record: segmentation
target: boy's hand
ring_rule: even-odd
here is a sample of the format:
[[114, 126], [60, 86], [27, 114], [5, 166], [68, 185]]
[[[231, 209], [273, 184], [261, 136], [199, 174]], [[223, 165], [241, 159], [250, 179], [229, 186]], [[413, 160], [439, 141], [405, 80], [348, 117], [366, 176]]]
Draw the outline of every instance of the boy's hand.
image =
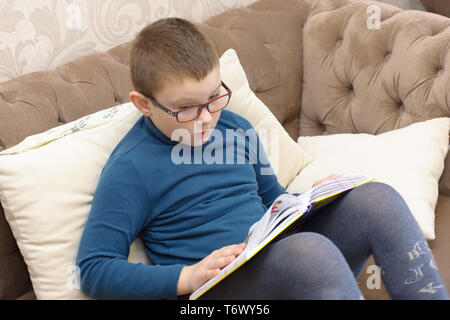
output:
[[221, 271], [219, 270], [233, 261], [244, 249], [246, 244], [242, 243], [240, 244], [227, 246], [214, 251], [209, 255], [196, 264], [183, 267], [178, 281], [177, 292], [178, 295], [182, 295], [189, 294], [193, 292], [206, 282], [215, 276]]
[[325, 182], [325, 181], [334, 177], [341, 176], [335, 173], [332, 174], [322, 179], [315, 182], [312, 186], [313, 187], [321, 183]]

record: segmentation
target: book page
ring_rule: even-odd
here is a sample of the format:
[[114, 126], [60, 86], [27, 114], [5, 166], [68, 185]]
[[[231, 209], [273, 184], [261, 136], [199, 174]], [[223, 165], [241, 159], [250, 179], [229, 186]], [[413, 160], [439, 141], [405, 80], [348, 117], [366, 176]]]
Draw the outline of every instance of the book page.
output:
[[288, 210], [300, 204], [300, 199], [292, 195], [288, 194], [284, 194], [277, 198], [274, 202], [269, 209], [270, 213], [270, 218], [268, 224], [265, 229], [265, 233], [270, 230], [272, 230], [274, 226], [290, 212], [293, 210]]
[[251, 226], [249, 233], [245, 241], [247, 243], [247, 247], [250, 251], [254, 247], [270, 233], [275, 227], [279, 222], [281, 218], [292, 213], [292, 208], [299, 204], [301, 200], [298, 198], [290, 194], [283, 194], [277, 197], [273, 203], [269, 208], [264, 215], [258, 222]]
[[362, 175], [353, 175], [355, 176], [344, 177], [340, 176], [331, 178], [320, 184], [315, 186], [311, 190], [311, 194], [310, 203], [313, 204], [316, 202], [333, 195], [350, 189], [368, 180], [368, 178]]

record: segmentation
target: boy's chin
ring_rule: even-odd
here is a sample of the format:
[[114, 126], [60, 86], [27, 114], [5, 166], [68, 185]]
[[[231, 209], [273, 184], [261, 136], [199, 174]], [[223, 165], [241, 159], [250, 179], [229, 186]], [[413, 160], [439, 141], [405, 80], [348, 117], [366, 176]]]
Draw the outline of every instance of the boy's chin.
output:
[[209, 129], [204, 132], [206, 133], [200, 134], [195, 134], [193, 135], [192, 144], [194, 146], [199, 146], [205, 144], [210, 138], [213, 131], [213, 129]]
[[198, 135], [191, 137], [191, 139], [187, 139], [186, 143], [183, 138], [178, 142], [180, 143], [189, 146], [194, 147], [203, 145], [206, 143], [207, 143], [211, 136], [210, 134], [204, 136]]
[[210, 135], [204, 137], [198, 136], [193, 137], [192, 146], [200, 146], [204, 144], [210, 139]]

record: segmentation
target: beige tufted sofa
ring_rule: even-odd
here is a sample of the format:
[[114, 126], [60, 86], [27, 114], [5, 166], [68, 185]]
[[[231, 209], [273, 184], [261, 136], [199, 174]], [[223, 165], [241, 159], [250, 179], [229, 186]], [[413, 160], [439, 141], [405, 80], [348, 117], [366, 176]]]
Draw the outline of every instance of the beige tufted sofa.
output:
[[[405, 126], [415, 122], [437, 117], [450, 116], [450, 19], [434, 14], [416, 11], [404, 11], [392, 6], [372, 1], [330, 0], [260, 0], [247, 8], [230, 10], [197, 25], [210, 40], [220, 55], [230, 47], [235, 48], [247, 73], [251, 87], [260, 99], [264, 101], [294, 139], [301, 135], [318, 135], [340, 133], [364, 133], [377, 134]], [[28, 136], [74, 120], [84, 115], [128, 101], [128, 94], [132, 87], [128, 72], [128, 55], [130, 44], [126, 43], [103, 54], [93, 54], [63, 65], [53, 70], [29, 74], [0, 84], [0, 150], [13, 146]], [[26, 267], [0, 206], [0, 299], [35, 298]], [[436, 211], [436, 239], [430, 244], [446, 284], [450, 289], [450, 159], [448, 155], [444, 173], [440, 181], [440, 193]], [[381, 10], [381, 29], [374, 31], [367, 28], [367, 6], [377, 4]], [[365, 284], [367, 275], [364, 271], [358, 282], [367, 299], [390, 298], [385, 290], [368, 290]]]

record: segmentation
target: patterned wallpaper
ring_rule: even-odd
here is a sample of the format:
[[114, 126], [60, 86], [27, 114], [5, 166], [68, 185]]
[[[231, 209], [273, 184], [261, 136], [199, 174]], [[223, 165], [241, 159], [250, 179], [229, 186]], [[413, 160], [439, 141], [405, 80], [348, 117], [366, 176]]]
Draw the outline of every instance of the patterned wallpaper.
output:
[[[0, 0], [0, 82], [31, 72], [50, 69], [80, 56], [98, 52], [102, 52], [119, 44], [132, 40], [137, 32], [148, 24], [161, 18], [172, 16], [182, 17], [195, 22], [200, 22], [214, 15], [231, 8], [247, 6], [257, 0], [31, 0]], [[420, 0], [380, 0], [407, 9], [423, 9]]]
[[[387, 3], [399, 7], [403, 9], [412, 10], [425, 10], [421, 0], [378, 0], [378, 1]], [[441, 0], [444, 1], [446, 0]]]
[[102, 52], [119, 44], [132, 40], [136, 34], [146, 25], [161, 18], [172, 16], [182, 17], [195, 22], [203, 21], [209, 17], [231, 8], [247, 6], [256, 0], [32, 0], [0, 0], [0, 82], [31, 72], [50, 69], [78, 57], [96, 52]]

